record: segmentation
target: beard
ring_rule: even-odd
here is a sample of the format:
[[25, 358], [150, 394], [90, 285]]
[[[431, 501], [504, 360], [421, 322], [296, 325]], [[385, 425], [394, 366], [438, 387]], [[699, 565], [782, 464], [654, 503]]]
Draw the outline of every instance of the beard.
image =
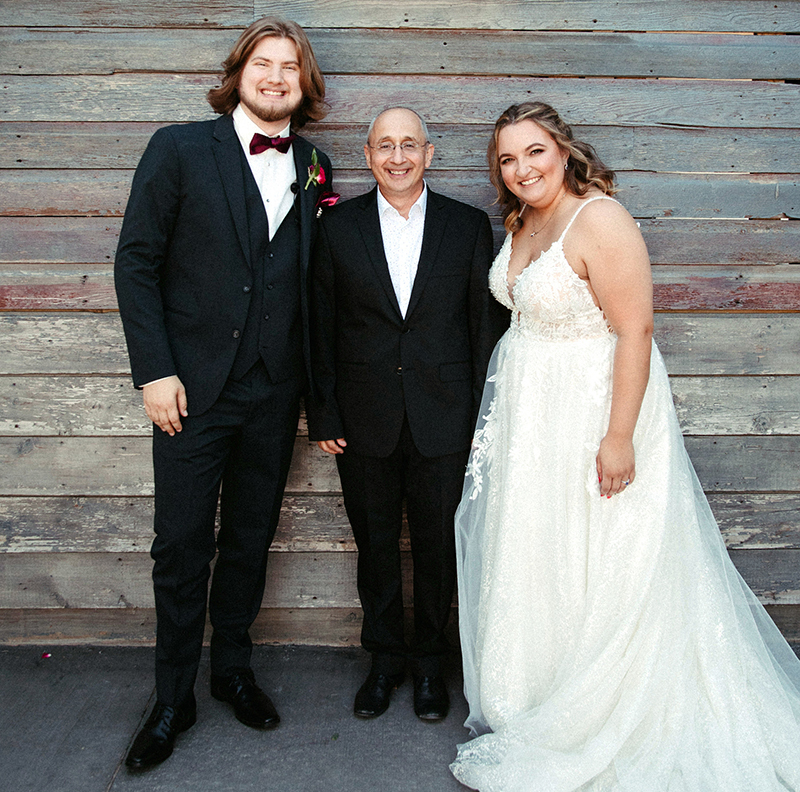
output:
[[250, 112], [262, 121], [269, 123], [275, 123], [284, 119], [292, 117], [302, 104], [304, 97], [301, 96], [298, 100], [287, 99], [277, 104], [271, 104], [268, 106], [260, 106], [251, 102], [240, 93], [239, 100]]

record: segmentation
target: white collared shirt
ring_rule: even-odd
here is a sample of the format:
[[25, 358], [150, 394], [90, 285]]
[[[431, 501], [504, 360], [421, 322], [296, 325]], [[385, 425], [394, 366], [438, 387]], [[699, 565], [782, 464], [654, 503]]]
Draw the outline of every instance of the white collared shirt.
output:
[[[259, 154], [251, 155], [249, 148], [254, 133], [265, 134], [247, 115], [240, 104], [232, 111], [234, 126], [263, 201], [268, 220], [270, 241], [274, 236], [281, 223], [291, 209], [295, 196], [290, 187], [297, 180], [292, 147], [284, 155], [274, 149], [269, 149]], [[287, 125], [276, 137], [287, 137], [290, 133], [290, 125]]]
[[422, 245], [427, 199], [427, 185], [409, 211], [409, 216], [407, 220], [387, 201], [378, 188], [378, 210], [384, 249], [390, 275], [402, 316], [405, 318], [417, 270]]

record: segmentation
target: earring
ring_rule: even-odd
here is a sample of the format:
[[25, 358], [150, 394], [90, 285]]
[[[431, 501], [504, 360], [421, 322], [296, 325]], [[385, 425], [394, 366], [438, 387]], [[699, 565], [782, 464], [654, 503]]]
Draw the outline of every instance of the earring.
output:
[[565, 171], [568, 170], [568, 163], [565, 163], [564, 168]]

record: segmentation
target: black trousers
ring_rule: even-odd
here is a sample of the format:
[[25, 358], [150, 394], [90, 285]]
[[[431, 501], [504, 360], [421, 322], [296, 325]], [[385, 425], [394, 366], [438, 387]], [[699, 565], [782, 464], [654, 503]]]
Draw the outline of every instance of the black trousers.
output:
[[[439, 457], [423, 457], [414, 444], [408, 426], [405, 421], [398, 445], [388, 457], [381, 458], [362, 456], [347, 448], [337, 459], [346, 510], [358, 549], [358, 589], [363, 611], [362, 646], [372, 654], [373, 670], [378, 673], [395, 674], [403, 670], [409, 657], [413, 672], [424, 675], [441, 674], [442, 658], [449, 648], [444, 632], [449, 617], [455, 582], [455, 544], [453, 518], [460, 499], [469, 450]], [[400, 539], [404, 498], [410, 535], [413, 568], [414, 637], [409, 647], [404, 637]]]
[[[263, 363], [259, 362], [239, 381], [229, 380], [214, 406], [199, 416], [183, 418], [183, 431], [171, 437], [154, 426], [153, 449], [155, 492], [155, 537], [151, 552], [154, 561], [153, 578], [157, 620], [156, 679], [158, 701], [167, 705], [180, 706], [192, 692], [198, 668], [204, 632], [207, 599], [213, 631], [211, 643], [211, 672], [225, 676], [237, 668], [249, 668], [252, 645], [248, 630], [258, 614], [264, 590], [268, 550], [275, 533], [297, 429], [301, 381], [271, 383]], [[215, 543], [214, 526], [218, 499], [220, 503], [220, 531]], [[209, 596], [210, 564], [219, 550]]]

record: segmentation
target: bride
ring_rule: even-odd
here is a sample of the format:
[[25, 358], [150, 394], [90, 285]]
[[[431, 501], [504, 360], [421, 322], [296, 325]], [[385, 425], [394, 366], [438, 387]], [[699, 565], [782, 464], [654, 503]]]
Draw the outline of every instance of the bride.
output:
[[548, 105], [536, 102], [510, 107], [497, 121], [487, 156], [509, 233], [489, 275], [494, 297], [513, 311], [511, 325], [494, 352], [456, 524], [461, 638], [472, 741], [460, 746], [451, 768], [458, 781], [485, 792], [800, 792], [800, 663], [732, 564], [684, 447], [662, 358], [652, 340], [652, 290], [647, 253], [635, 221], [612, 197], [614, 176]]

